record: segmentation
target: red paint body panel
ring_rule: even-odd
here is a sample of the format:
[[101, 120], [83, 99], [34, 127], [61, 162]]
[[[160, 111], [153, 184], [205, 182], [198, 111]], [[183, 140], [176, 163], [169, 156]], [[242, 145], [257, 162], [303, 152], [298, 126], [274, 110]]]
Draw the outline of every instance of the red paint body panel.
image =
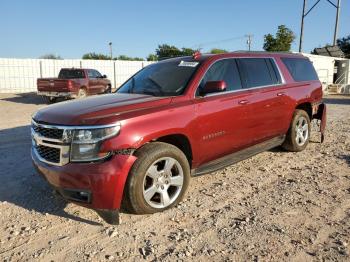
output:
[[[276, 136], [286, 134], [291, 122], [293, 113], [297, 105], [319, 103], [322, 99], [322, 89], [320, 81], [295, 82], [279, 57], [303, 57], [299, 55], [279, 54], [232, 53], [225, 54], [200, 57], [202, 63], [190, 81], [183, 95], [175, 97], [156, 97], [144, 95], [128, 94], [114, 94], [88, 98], [83, 101], [71, 101], [53, 105], [38, 111], [34, 117], [35, 121], [59, 125], [104, 125], [118, 122], [122, 125], [119, 135], [109, 139], [103, 143], [102, 151], [108, 152], [124, 149], [138, 149], [146, 143], [168, 135], [181, 135], [186, 137], [190, 143], [192, 154], [191, 168], [196, 168], [210, 161]], [[60, 167], [56, 167], [44, 164], [34, 157], [34, 163], [51, 184], [60, 187], [67, 187], [91, 189], [93, 193], [93, 201], [90, 207], [110, 209], [119, 208], [126, 179], [132, 165], [135, 160], [134, 156], [118, 155], [103, 163], [76, 164], [72, 163]], [[262, 57], [274, 59], [284, 80], [283, 84], [255, 89], [243, 89], [236, 92], [221, 93], [213, 96], [195, 97], [196, 90], [202, 78], [210, 66], [222, 58]], [[322, 131], [325, 127], [325, 106], [322, 121]]]
[[39, 172], [43, 175], [50, 185], [56, 188], [71, 189], [86, 189], [92, 192], [92, 205], [76, 202], [76, 203], [90, 208], [99, 209], [119, 209], [121, 204], [124, 186], [129, 171], [136, 158], [133, 156], [122, 155], [114, 156], [108, 161], [102, 163], [86, 164], [82, 163], [68, 164], [62, 167], [58, 166], [52, 166], [39, 161], [34, 154], [31, 155], [35, 166]]

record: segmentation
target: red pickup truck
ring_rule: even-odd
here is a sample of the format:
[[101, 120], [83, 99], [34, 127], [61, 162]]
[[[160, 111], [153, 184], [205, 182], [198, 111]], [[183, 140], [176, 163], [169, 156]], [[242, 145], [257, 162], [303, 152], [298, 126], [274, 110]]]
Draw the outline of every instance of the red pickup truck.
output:
[[323, 141], [326, 119], [326, 106], [322, 102], [322, 88], [311, 62], [300, 54], [252, 52], [236, 52], [217, 55], [202, 55], [197, 53], [191, 57], [172, 58], [147, 66], [129, 79], [113, 94], [88, 98], [84, 102], [76, 101], [53, 105], [39, 110], [32, 118], [32, 157], [34, 165], [43, 176], [65, 199], [95, 210], [107, 223], [119, 224], [119, 210], [122, 206], [126, 209], [137, 214], [153, 213], [165, 210], [179, 203], [183, 197], [192, 177], [212, 172], [263, 151], [280, 146], [289, 151], [303, 151], [308, 144], [311, 130], [310, 120], [316, 119], [320, 123], [321, 141]]
[[69, 98], [81, 98], [85, 97], [89, 95], [107, 93], [111, 93], [111, 82], [107, 79], [106, 75], [101, 75], [101, 73], [94, 69], [84, 69], [66, 68], [62, 68], [59, 73], [58, 78], [41, 78], [37, 79], [37, 94], [42, 96], [50, 103], [55, 102], [58, 97]]

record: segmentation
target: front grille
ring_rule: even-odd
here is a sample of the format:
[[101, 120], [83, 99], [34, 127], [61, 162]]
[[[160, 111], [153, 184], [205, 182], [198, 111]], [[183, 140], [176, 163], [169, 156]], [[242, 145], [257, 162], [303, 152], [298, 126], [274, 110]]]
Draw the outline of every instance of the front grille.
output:
[[62, 139], [63, 135], [63, 129], [47, 128], [33, 124], [32, 127], [35, 132], [40, 134], [42, 136], [47, 138], [56, 139]]
[[45, 159], [47, 161], [54, 163], [60, 163], [60, 150], [59, 148], [55, 148], [42, 145], [38, 145], [37, 144], [36, 149], [41, 158]]

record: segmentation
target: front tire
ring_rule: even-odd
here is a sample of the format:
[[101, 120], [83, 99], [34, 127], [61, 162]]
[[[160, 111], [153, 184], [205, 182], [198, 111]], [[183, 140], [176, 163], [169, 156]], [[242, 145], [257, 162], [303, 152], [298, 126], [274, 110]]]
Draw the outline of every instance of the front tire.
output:
[[124, 202], [124, 207], [127, 211], [138, 214], [147, 214], [159, 212], [170, 208], [178, 204], [182, 199], [188, 187], [190, 178], [190, 169], [188, 161], [183, 152], [173, 145], [159, 142], [154, 142], [145, 145], [134, 154], [138, 157], [131, 170], [125, 187]]
[[311, 129], [310, 119], [308, 113], [303, 110], [296, 109], [294, 113], [291, 125], [286, 136], [286, 138], [282, 146], [285, 150], [293, 152], [297, 152], [301, 151], [305, 149], [309, 142]]
[[106, 94], [108, 94], [112, 92], [112, 90], [111, 85], [108, 85], [106, 90], [105, 93]]

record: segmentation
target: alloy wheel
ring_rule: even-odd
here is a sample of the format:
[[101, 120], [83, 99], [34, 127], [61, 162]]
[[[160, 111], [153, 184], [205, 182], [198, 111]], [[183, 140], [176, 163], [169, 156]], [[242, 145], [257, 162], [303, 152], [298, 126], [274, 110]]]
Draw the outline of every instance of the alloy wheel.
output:
[[177, 199], [180, 194], [184, 181], [184, 177], [183, 170], [179, 162], [175, 159], [171, 157], [165, 157], [157, 160], [149, 167], [144, 178], [143, 189], [143, 195], [144, 199], [151, 207], [161, 209], [165, 208], [172, 204]]
[[295, 139], [298, 146], [303, 146], [307, 140], [309, 135], [309, 128], [307, 120], [305, 117], [301, 116], [298, 120], [296, 124], [296, 135]]

